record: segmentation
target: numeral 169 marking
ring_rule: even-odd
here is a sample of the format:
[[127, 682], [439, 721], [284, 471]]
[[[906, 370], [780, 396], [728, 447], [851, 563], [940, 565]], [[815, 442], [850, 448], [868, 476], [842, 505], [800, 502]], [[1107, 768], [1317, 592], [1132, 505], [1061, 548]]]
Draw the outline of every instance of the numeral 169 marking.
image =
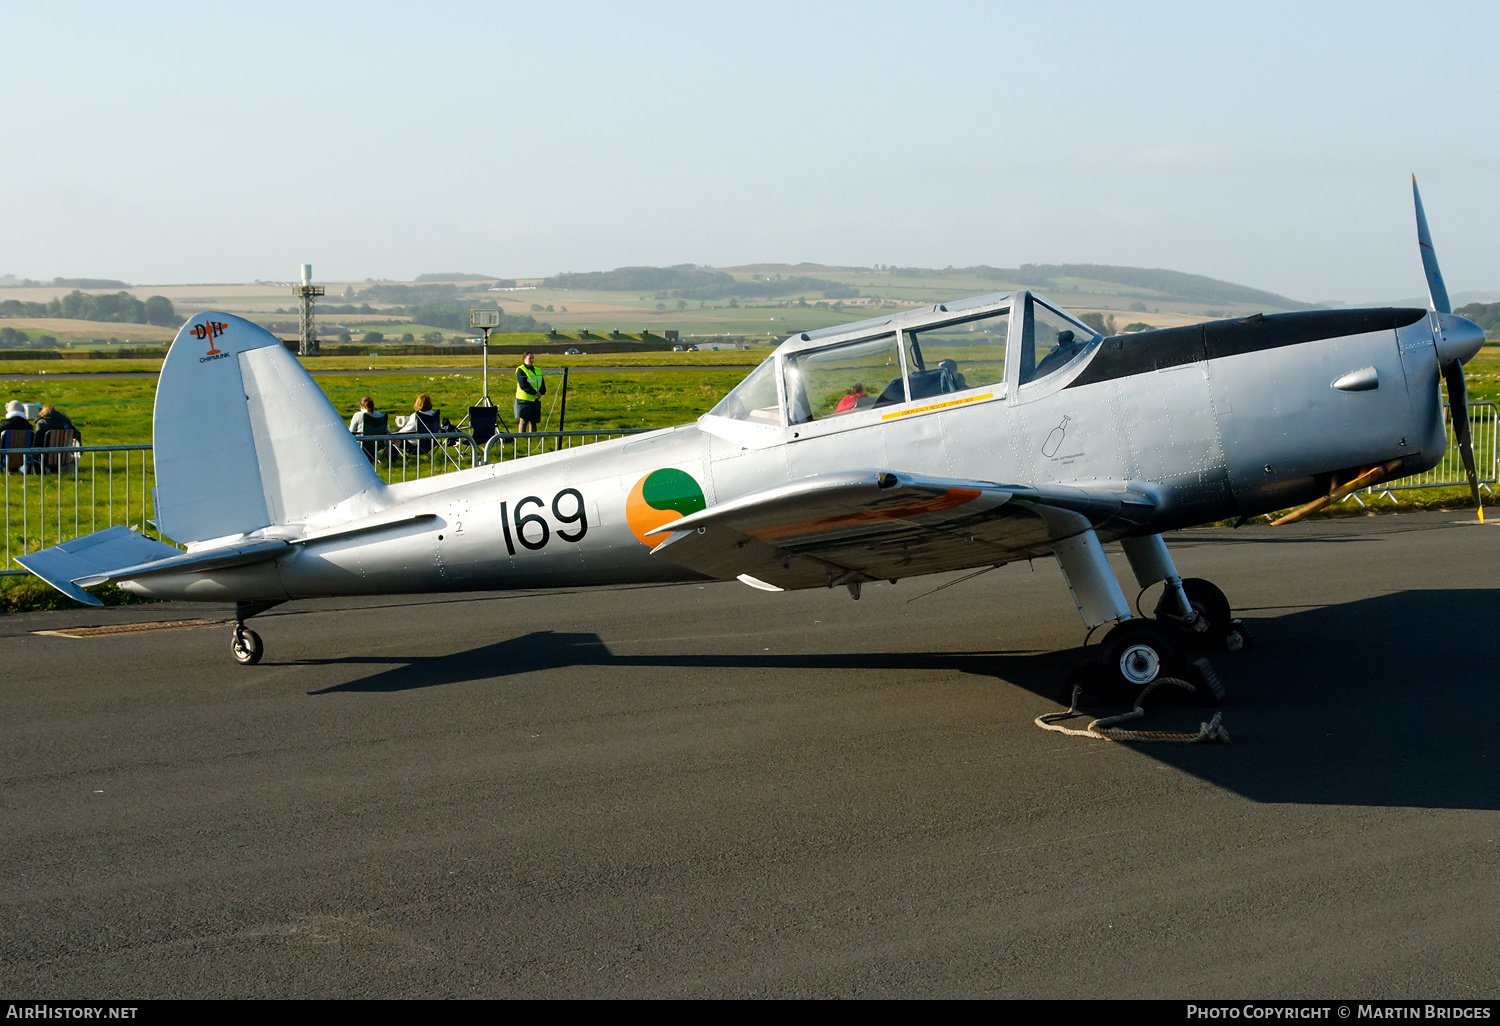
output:
[[[544, 549], [554, 535], [564, 541], [575, 543], [583, 540], [588, 528], [585, 503], [580, 491], [574, 488], [567, 488], [556, 493], [551, 503], [551, 512], [558, 526], [554, 529], [540, 512], [527, 512], [533, 505], [538, 511], [547, 509], [543, 499], [537, 496], [526, 496], [515, 503], [512, 511], [504, 501], [500, 504], [503, 532], [508, 554], [516, 555], [516, 541], [525, 549], [534, 551]], [[571, 497], [565, 513], [565, 497]], [[577, 530], [571, 532], [565, 529], [575, 525]]]

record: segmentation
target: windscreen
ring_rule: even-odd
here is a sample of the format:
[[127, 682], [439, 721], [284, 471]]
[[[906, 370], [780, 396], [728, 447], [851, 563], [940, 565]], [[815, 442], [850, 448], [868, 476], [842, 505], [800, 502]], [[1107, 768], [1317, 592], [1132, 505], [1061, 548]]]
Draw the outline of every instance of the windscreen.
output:
[[773, 356], [763, 362], [734, 388], [710, 411], [710, 415], [762, 424], [780, 426], [782, 422], [778, 397], [775, 369], [776, 360]]

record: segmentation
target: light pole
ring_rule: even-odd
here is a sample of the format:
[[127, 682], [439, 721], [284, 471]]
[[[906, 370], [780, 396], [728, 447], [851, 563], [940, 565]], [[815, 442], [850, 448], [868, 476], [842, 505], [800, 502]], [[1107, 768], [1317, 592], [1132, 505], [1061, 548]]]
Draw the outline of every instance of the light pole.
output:
[[471, 328], [483, 330], [482, 349], [482, 395], [475, 406], [495, 406], [488, 393], [488, 371], [487, 350], [489, 333], [494, 328], [499, 326], [500, 310], [471, 310], [470, 314]]

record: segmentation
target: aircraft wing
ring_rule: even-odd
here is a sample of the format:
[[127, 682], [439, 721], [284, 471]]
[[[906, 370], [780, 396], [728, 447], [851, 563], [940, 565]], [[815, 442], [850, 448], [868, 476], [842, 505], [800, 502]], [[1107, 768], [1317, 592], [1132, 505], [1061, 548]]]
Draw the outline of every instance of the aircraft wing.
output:
[[786, 590], [852, 584], [1004, 563], [1049, 554], [1057, 542], [1111, 522], [1126, 526], [1147, 522], [1157, 504], [1152, 496], [1122, 484], [1035, 487], [937, 478], [885, 471], [868, 470], [821, 475], [754, 492], [679, 519], [650, 533], [666, 536], [652, 554], [718, 579], [741, 579]]

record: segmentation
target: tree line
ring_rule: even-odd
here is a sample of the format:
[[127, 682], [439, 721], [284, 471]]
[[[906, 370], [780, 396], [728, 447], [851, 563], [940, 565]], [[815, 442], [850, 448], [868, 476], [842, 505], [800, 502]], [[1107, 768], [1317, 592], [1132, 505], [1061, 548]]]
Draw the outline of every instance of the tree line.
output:
[[128, 282], [112, 279], [72, 278], [56, 277], [49, 282], [29, 279], [17, 279], [12, 275], [0, 276], [0, 287], [19, 287], [23, 288], [60, 287], [83, 289], [123, 289], [131, 287]]
[[28, 347], [33, 344], [44, 347], [52, 347], [57, 345], [56, 337], [49, 335], [41, 335], [34, 339], [28, 336], [26, 332], [7, 327], [0, 327], [0, 348], [7, 348], [20, 346]]
[[780, 275], [748, 281], [735, 279], [731, 274], [687, 264], [668, 267], [624, 267], [606, 271], [558, 274], [543, 280], [543, 287], [561, 289], [652, 293], [654, 299], [717, 300], [731, 297], [746, 298], [773, 298], [807, 292], [821, 292], [825, 299], [859, 298], [860, 292], [853, 286], [815, 277], [793, 276], [784, 278]]
[[146, 324], [173, 327], [180, 322], [170, 300], [162, 296], [152, 296], [143, 302], [127, 292], [95, 295], [75, 291], [47, 302], [28, 302], [16, 300], [0, 300], [0, 317], [66, 318], [91, 321]]

